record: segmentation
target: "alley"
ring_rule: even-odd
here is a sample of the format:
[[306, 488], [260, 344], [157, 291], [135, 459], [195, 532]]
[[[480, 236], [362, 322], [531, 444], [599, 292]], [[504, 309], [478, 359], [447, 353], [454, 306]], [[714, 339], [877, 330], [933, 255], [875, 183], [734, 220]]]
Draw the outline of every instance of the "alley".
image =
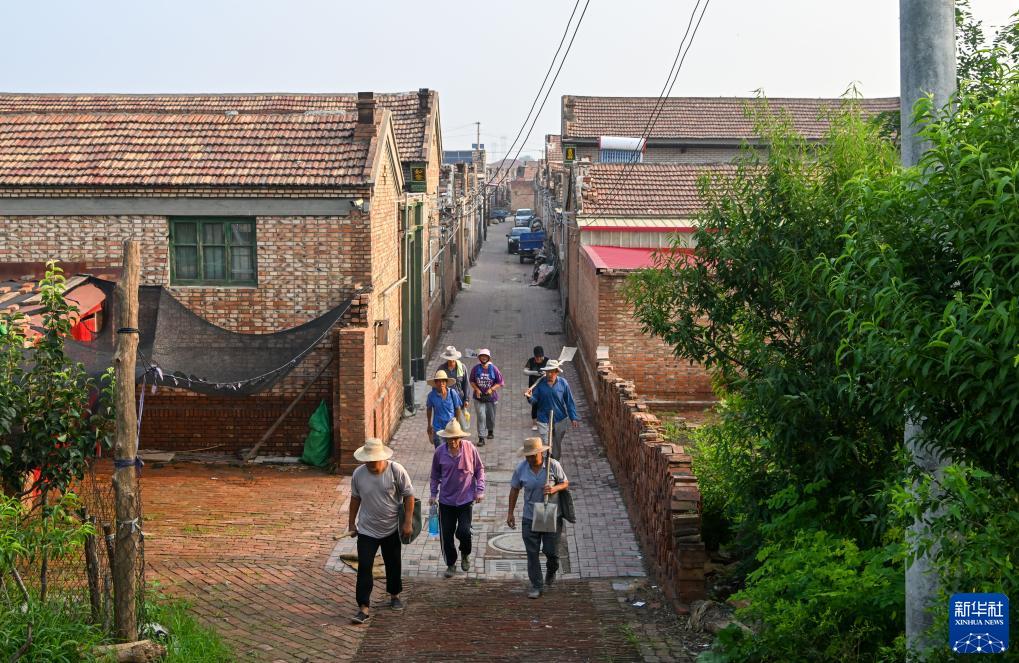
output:
[[[493, 225], [472, 276], [472, 286], [459, 294], [437, 347], [490, 348], [507, 381], [500, 407], [495, 439], [480, 450], [489, 474], [486, 499], [475, 512], [475, 552], [472, 572], [444, 580], [438, 542], [425, 533], [404, 551], [406, 611], [397, 614], [380, 606], [369, 626], [352, 626], [354, 573], [341, 559], [355, 549], [345, 536], [350, 481], [300, 466], [288, 468], [175, 465], [146, 469], [148, 516], [147, 560], [165, 591], [188, 598], [202, 620], [223, 634], [243, 660], [285, 662], [356, 660], [367, 661], [519, 660], [522, 646], [535, 659], [567, 661], [691, 660], [700, 647], [646, 579], [644, 565], [613, 475], [592, 429], [582, 389], [574, 387], [583, 424], [568, 434], [563, 460], [576, 500], [578, 523], [564, 537], [569, 560], [560, 585], [538, 602], [526, 599], [526, 569], [519, 532], [504, 525], [510, 476], [519, 459], [513, 453], [530, 431], [529, 407], [521, 394], [527, 383], [522, 368], [534, 344], [542, 344], [550, 356], [557, 356], [563, 341], [557, 292], [528, 286], [531, 268], [507, 253], [501, 239], [505, 225]], [[396, 459], [409, 469], [418, 495], [426, 500], [432, 448], [425, 438], [424, 410], [403, 420], [392, 443]], [[384, 600], [384, 582], [379, 581], [373, 599]], [[565, 377], [576, 385], [576, 373], [568, 366]], [[423, 403], [426, 385], [422, 383], [417, 402]], [[639, 596], [647, 606], [632, 606]]]
[[[472, 286], [459, 294], [437, 346], [455, 345], [459, 350], [489, 348], [506, 381], [498, 406], [496, 438], [480, 449], [489, 481], [485, 500], [474, 508], [475, 558], [469, 577], [526, 580], [526, 564], [519, 533], [505, 526], [510, 476], [521, 459], [514, 453], [531, 433], [530, 407], [521, 393], [527, 386], [524, 365], [535, 345], [542, 345], [549, 357], [558, 357], [564, 339], [557, 291], [529, 286], [532, 265], [522, 265], [505, 248], [503, 225], [493, 225], [477, 265], [471, 270]], [[568, 365], [565, 374], [572, 386], [582, 424], [568, 433], [562, 461], [576, 499], [578, 523], [567, 528], [565, 540], [570, 560], [563, 570], [565, 579], [644, 576], [640, 553], [608, 463], [594, 434], [586, 402], [573, 366]], [[404, 419], [391, 443], [396, 459], [409, 470], [419, 498], [427, 500], [433, 448], [426, 438], [424, 401], [430, 386], [419, 382], [415, 401], [422, 405], [415, 416]], [[411, 576], [438, 577], [445, 568], [437, 540], [429, 540], [426, 533], [404, 551], [405, 572]], [[340, 558], [355, 551], [353, 540], [343, 540], [334, 550], [328, 566], [336, 570], [350, 572]], [[442, 361], [433, 357], [426, 366], [431, 373]], [[477, 360], [465, 356], [464, 361], [469, 369]], [[472, 425], [472, 440], [478, 441]]]

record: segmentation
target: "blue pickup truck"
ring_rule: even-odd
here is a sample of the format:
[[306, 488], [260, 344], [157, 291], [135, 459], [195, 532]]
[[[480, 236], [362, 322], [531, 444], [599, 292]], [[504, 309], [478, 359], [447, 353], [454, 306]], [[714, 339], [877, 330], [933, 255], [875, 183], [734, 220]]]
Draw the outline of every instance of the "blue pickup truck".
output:
[[524, 263], [527, 258], [533, 262], [537, 253], [543, 248], [545, 241], [545, 231], [538, 231], [521, 234], [518, 239], [518, 246], [517, 251], [520, 263]]

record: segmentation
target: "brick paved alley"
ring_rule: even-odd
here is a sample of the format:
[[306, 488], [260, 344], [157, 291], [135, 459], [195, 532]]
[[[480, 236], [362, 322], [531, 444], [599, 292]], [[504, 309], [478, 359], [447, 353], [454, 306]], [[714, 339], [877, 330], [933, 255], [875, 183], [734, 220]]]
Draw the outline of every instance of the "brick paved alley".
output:
[[[471, 573], [443, 580], [438, 541], [424, 534], [404, 552], [406, 611], [397, 614], [380, 608], [368, 626], [351, 627], [354, 575], [340, 557], [353, 551], [353, 540], [343, 537], [350, 480], [301, 467], [280, 468], [174, 464], [145, 470], [149, 573], [173, 593], [190, 597], [200, 617], [223, 633], [244, 661], [377, 661], [519, 660], [526, 645], [528, 659], [566, 661], [693, 660], [690, 639], [647, 582], [641, 556], [611, 471], [590, 424], [587, 404], [572, 366], [566, 369], [584, 422], [567, 436], [562, 460], [577, 502], [578, 523], [564, 537], [570, 561], [559, 587], [537, 602], [526, 599], [526, 573], [519, 533], [504, 526], [509, 477], [519, 459], [513, 453], [530, 431], [530, 409], [520, 392], [527, 386], [522, 367], [535, 344], [542, 344], [550, 357], [558, 356], [563, 339], [557, 292], [528, 286], [531, 268], [506, 253], [501, 239], [505, 225], [495, 225], [472, 275], [472, 287], [460, 293], [437, 347], [489, 348], [508, 382], [500, 402], [496, 439], [480, 449], [489, 475], [486, 499], [475, 511], [475, 559]], [[418, 494], [426, 499], [432, 448], [424, 436], [424, 410], [404, 420], [392, 443], [396, 459], [408, 467]], [[630, 605], [640, 590], [651, 605], [642, 612]], [[428, 385], [421, 383], [417, 401], [423, 404]], [[373, 598], [385, 599], [381, 581]]]

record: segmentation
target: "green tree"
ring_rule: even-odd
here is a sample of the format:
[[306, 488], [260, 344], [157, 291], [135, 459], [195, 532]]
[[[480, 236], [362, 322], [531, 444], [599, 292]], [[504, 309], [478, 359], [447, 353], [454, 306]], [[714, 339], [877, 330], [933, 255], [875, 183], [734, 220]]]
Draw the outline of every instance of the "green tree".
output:
[[[35, 490], [64, 492], [76, 480], [80, 479], [97, 448], [109, 448], [112, 440], [112, 371], [106, 372], [99, 385], [87, 375], [81, 365], [70, 361], [64, 350], [65, 339], [69, 338], [74, 319], [73, 304], [64, 299], [65, 281], [60, 267], [50, 262], [45, 278], [39, 283], [43, 312], [43, 332], [37, 339], [26, 340], [25, 319], [20, 313], [0, 313], [0, 480], [8, 494], [25, 494]], [[25, 490], [26, 475], [37, 470], [40, 478]]]
[[817, 257], [839, 251], [847, 210], [854, 208], [846, 185], [862, 171], [882, 178], [898, 170], [898, 154], [878, 122], [866, 119], [852, 99], [831, 112], [831, 130], [819, 144], [812, 144], [795, 134], [787, 118], [770, 113], [763, 99], [753, 111], [768, 150], [745, 149], [730, 174], [703, 179], [700, 188], [706, 206], [698, 221], [695, 254], [662, 255], [658, 268], [633, 275], [627, 293], [646, 332], [662, 337], [681, 357], [701, 362], [715, 372], [722, 393], [738, 399], [739, 407], [721, 410], [722, 421], [707, 434], [727, 443], [714, 447], [719, 464], [731, 457], [733, 468], [743, 468], [751, 475], [731, 483], [741, 485], [742, 532], [750, 549], [759, 543], [761, 524], [775, 516], [767, 499], [783, 488], [821, 481], [827, 483], [814, 517], [837, 532], [863, 542], [879, 541], [884, 525], [867, 516], [883, 512], [884, 483], [900, 471], [901, 416], [880, 419], [871, 411], [872, 384], [841, 379], [836, 360], [842, 333], [829, 319], [837, 307], [823, 280], [815, 274]]

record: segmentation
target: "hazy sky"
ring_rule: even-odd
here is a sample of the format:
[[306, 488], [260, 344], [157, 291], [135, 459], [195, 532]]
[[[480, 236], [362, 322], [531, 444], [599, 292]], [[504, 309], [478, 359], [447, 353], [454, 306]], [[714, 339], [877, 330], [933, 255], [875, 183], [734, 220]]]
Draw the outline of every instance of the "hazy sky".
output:
[[[433, 1], [385, 0], [131, 0], [7, 0], [0, 15], [0, 90], [35, 92], [337, 92], [410, 90], [425, 86], [439, 90], [445, 149], [469, 148], [474, 136], [473, 121], [481, 121], [482, 140], [497, 159], [517, 133], [562, 35], [574, 0]], [[892, 96], [898, 93], [898, 0], [712, 0], [672, 96], [750, 95], [759, 88], [771, 96], [838, 96], [855, 81], [866, 96]], [[558, 133], [561, 94], [658, 96], [695, 0], [592, 0], [572, 50], [524, 152], [540, 153], [544, 133]], [[1019, 4], [1014, 0], [971, 0], [975, 14], [989, 25], [1000, 25]]]

